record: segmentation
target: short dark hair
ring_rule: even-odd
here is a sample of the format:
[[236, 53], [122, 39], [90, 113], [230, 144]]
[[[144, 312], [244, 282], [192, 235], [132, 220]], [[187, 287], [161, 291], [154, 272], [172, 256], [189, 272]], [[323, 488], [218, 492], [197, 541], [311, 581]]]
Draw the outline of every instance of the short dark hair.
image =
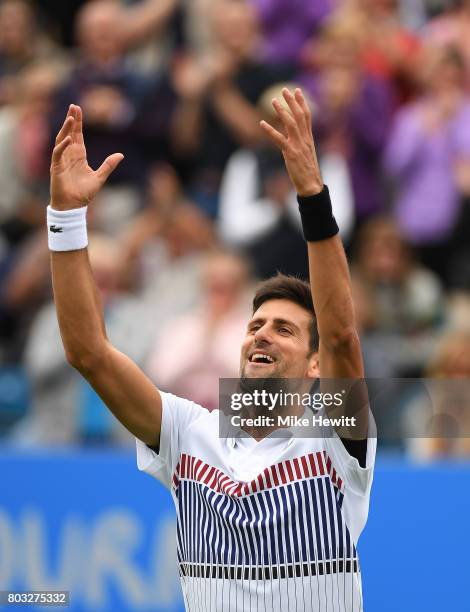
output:
[[298, 305], [308, 312], [312, 318], [312, 322], [310, 326], [310, 339], [309, 343], [310, 353], [311, 354], [319, 350], [319, 337], [311, 290], [309, 283], [299, 278], [278, 273], [277, 275], [262, 282], [259, 286], [253, 299], [252, 308], [253, 315], [265, 302], [272, 300], [281, 299], [290, 301]]

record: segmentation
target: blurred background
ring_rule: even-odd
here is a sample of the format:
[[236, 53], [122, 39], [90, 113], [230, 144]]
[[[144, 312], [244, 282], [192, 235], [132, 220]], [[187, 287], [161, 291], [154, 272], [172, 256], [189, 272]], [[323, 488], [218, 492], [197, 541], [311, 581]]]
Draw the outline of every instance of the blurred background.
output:
[[[64, 588], [72, 592], [72, 610], [182, 610], [174, 559], [174, 518], [169, 494], [134, 470], [133, 438], [110, 416], [92, 389], [65, 363], [52, 298], [44, 220], [49, 188], [48, 169], [53, 140], [71, 102], [82, 106], [89, 163], [96, 168], [109, 153], [121, 151], [126, 157], [89, 211], [90, 257], [103, 298], [108, 332], [113, 343], [135, 360], [158, 386], [214, 409], [218, 402], [218, 378], [238, 376], [238, 355], [256, 282], [280, 271], [307, 277], [307, 259], [294, 195], [279, 154], [263, 137], [258, 120], [274, 121], [271, 99], [286, 85], [303, 87], [311, 106], [318, 154], [351, 265], [354, 296], [368, 376], [376, 379], [470, 379], [470, 0], [0, 0], [0, 589]], [[381, 438], [369, 523], [361, 541], [366, 611], [470, 610], [460, 588], [468, 577], [468, 527], [462, 517], [470, 511], [470, 497], [462, 485], [470, 475], [470, 414], [464, 400], [452, 411], [453, 436], [421, 438], [423, 410], [409, 391], [391, 401], [377, 423], [393, 431]], [[443, 568], [441, 557], [454, 560]]]

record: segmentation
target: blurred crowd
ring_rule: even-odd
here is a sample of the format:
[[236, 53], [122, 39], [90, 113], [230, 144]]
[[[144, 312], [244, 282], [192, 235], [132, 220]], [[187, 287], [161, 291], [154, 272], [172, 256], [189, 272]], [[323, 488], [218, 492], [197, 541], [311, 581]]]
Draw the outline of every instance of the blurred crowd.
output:
[[[354, 296], [368, 377], [421, 377], [463, 379], [470, 377], [470, 0], [73, 0], [0, 0], [0, 437], [18, 446], [126, 443], [130, 440], [88, 385], [65, 362], [52, 300], [45, 221], [49, 184], [49, 161], [53, 140], [71, 102], [82, 106], [89, 164], [97, 168], [108, 153], [123, 152], [125, 159], [89, 210], [90, 254], [96, 281], [102, 293], [108, 334], [114, 344], [132, 357], [160, 387], [214, 409], [218, 404], [218, 377], [237, 377], [239, 352], [255, 283], [279, 271], [307, 277], [307, 258], [294, 194], [278, 152], [265, 139], [259, 127], [260, 119], [276, 122], [270, 100], [285, 86], [301, 86], [311, 104], [315, 136], [324, 179], [332, 191], [334, 210], [351, 264]], [[469, 454], [468, 444], [412, 443], [397, 438], [390, 443], [418, 456]], [[413, 434], [409, 416], [392, 407], [388, 418], [399, 423], [404, 436]], [[454, 416], [469, 432], [469, 414]]]

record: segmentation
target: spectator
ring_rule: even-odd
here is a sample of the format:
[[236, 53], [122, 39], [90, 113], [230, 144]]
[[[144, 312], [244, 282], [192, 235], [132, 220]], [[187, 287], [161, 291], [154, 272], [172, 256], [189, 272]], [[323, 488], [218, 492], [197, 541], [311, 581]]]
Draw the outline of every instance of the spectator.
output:
[[444, 303], [442, 289], [439, 281], [434, 274], [418, 265], [414, 262], [410, 248], [392, 220], [384, 217], [379, 217], [368, 222], [361, 228], [357, 240], [353, 274], [366, 292], [374, 317], [368, 317], [370, 331], [374, 331], [377, 347], [388, 353], [388, 361], [392, 363], [396, 376], [419, 375], [444, 316]]
[[414, 98], [418, 90], [418, 76], [422, 67], [421, 44], [419, 37], [401, 24], [399, 17], [399, 2], [395, 0], [358, 0], [358, 8], [364, 21], [367, 25], [364, 29], [363, 53], [362, 58], [364, 68], [368, 74], [385, 80], [390, 83], [396, 103], [400, 105]]
[[[83, 442], [123, 440], [127, 437], [118, 422], [108, 413], [98, 397], [73, 369], [67, 364], [60, 339], [56, 314], [53, 302], [49, 301], [38, 314], [34, 322], [25, 352], [25, 364], [33, 387], [33, 403], [30, 414], [17, 424], [11, 434], [11, 439], [17, 444], [24, 446], [62, 445]], [[114, 343], [142, 365], [148, 342], [147, 328], [142, 323], [142, 304], [133, 294], [137, 288], [135, 284], [136, 273], [124, 274], [119, 265], [119, 246], [104, 235], [90, 234], [90, 258], [95, 278], [103, 299], [108, 332]], [[130, 278], [134, 279], [134, 286], [127, 283]]]
[[52, 59], [56, 60], [63, 55], [46, 35], [38, 26], [38, 18], [32, 4], [26, 0], [1, 0], [0, 5], [0, 106], [14, 102], [18, 99], [17, 82], [17, 77], [24, 68], [34, 62]]
[[0, 352], [5, 363], [16, 363], [20, 360], [31, 322], [38, 309], [50, 296], [49, 259], [45, 238], [41, 229], [40, 235], [36, 234], [36, 228], [44, 224], [44, 206], [49, 196], [49, 145], [48, 116], [53, 95], [58, 85], [61, 73], [56, 64], [35, 63], [27, 66], [17, 77], [18, 98], [15, 103], [0, 108], [0, 150], [3, 162], [0, 167], [0, 233], [4, 242], [9, 248], [4, 254], [0, 271]]
[[[224, 242], [235, 248], [241, 248], [252, 261], [256, 275], [260, 278], [267, 278], [279, 272], [296, 275], [304, 278], [308, 277], [306, 250], [303, 238], [296, 196], [278, 151], [273, 149], [269, 140], [256, 147], [240, 149], [231, 156], [224, 173], [221, 187], [218, 226], [220, 235]], [[333, 160], [320, 159], [323, 177], [333, 194], [334, 209], [343, 237], [348, 235], [352, 224], [352, 196], [347, 179], [340, 181], [337, 172], [332, 172]], [[280, 129], [271, 102], [274, 96], [282, 100], [281, 91], [284, 85], [280, 83], [270, 88], [261, 96], [258, 108], [263, 118]], [[293, 89], [296, 84], [286, 84]]]
[[300, 59], [303, 46], [317, 31], [331, 12], [336, 0], [318, 0], [314, 2], [308, 2], [284, 0], [252, 0], [257, 12], [263, 34], [263, 56], [266, 61], [277, 64], [281, 62], [295, 66]]
[[[143, 256], [145, 260], [145, 249], [155, 247], [159, 250], [165, 250], [170, 259], [192, 251], [202, 251], [212, 248], [215, 243], [214, 229], [211, 222], [186, 198], [180, 181], [174, 168], [168, 164], [161, 163], [153, 166], [149, 173], [144, 209], [134, 217], [132, 224], [121, 233], [120, 240], [124, 265], [127, 265], [127, 260]], [[147, 277], [145, 285], [152, 284], [154, 279], [152, 271]], [[149, 262], [153, 259], [150, 255]]]
[[123, 20], [123, 34], [125, 47], [130, 53], [131, 64], [136, 66], [138, 70], [150, 74], [163, 70], [170, 59], [177, 34], [175, 14], [180, 4], [180, 0], [142, 0], [138, 2], [128, 2], [124, 0], [120, 0], [124, 9], [122, 14]]
[[259, 115], [256, 104], [260, 96], [269, 85], [286, 79], [288, 70], [260, 63], [255, 54], [258, 32], [258, 26], [253, 8], [248, 0], [233, 2], [229, 0], [216, 0], [211, 18], [214, 37], [213, 45], [204, 57], [187, 55], [174, 63], [173, 83], [180, 100], [174, 119], [174, 143], [177, 154], [191, 166], [188, 179], [192, 199], [212, 216], [216, 215], [218, 206], [217, 195], [223, 170], [231, 154], [240, 146], [252, 146], [260, 140]]
[[385, 204], [381, 182], [380, 159], [388, 135], [392, 106], [391, 94], [385, 82], [368, 74], [362, 69], [360, 61], [361, 49], [361, 34], [355, 21], [348, 18], [338, 18], [327, 25], [320, 36], [317, 71], [302, 73], [301, 80], [317, 104], [315, 127], [316, 137], [321, 155], [334, 155], [343, 159], [349, 169], [354, 195], [356, 216], [360, 222], [383, 208]]
[[404, 414], [403, 423], [405, 433], [408, 437], [408, 450], [416, 459], [429, 460], [445, 457], [468, 457], [470, 453], [469, 437], [470, 433], [469, 387], [470, 371], [470, 334], [468, 329], [451, 331], [443, 337], [433, 352], [426, 369], [426, 394], [415, 399]]
[[352, 276], [352, 287], [357, 327], [361, 338], [361, 346], [363, 354], [365, 374], [367, 378], [388, 378], [397, 375], [396, 365], [388, 351], [381, 332], [378, 325], [379, 314], [373, 287], [357, 273]]
[[447, 4], [445, 12], [431, 20], [423, 30], [423, 39], [433, 48], [439, 48], [444, 49], [450, 47], [457, 48], [464, 61], [466, 68], [466, 81], [467, 89], [470, 84], [470, 0], [450, 0]]
[[2, 161], [0, 168], [0, 229], [12, 244], [17, 244], [34, 225], [43, 222], [43, 203], [48, 200], [49, 182], [49, 128], [48, 124], [52, 101], [60, 81], [61, 73], [56, 64], [37, 63], [27, 67], [16, 77], [18, 94], [14, 104], [0, 108], [0, 149]]
[[206, 256], [215, 246], [214, 230], [211, 222], [198, 208], [186, 199], [174, 170], [168, 166], [159, 166], [152, 171], [148, 191], [146, 208], [137, 215], [132, 223], [120, 237], [122, 268], [128, 269], [129, 261], [137, 261], [142, 273], [142, 290], [140, 298], [146, 315], [141, 324], [147, 329], [148, 335], [157, 341], [158, 334], [165, 326], [168, 320], [193, 308], [197, 302], [200, 293], [202, 269]]
[[[359, 49], [359, 60], [363, 71], [368, 75], [383, 82], [391, 93], [394, 106], [398, 106], [417, 95], [418, 78], [421, 68], [421, 43], [419, 37], [402, 25], [396, 0], [351, 0], [338, 3], [336, 10], [326, 24], [338, 22], [347, 23], [354, 29]], [[324, 61], [325, 50], [324, 45], [318, 43], [318, 39], [314, 38], [304, 49], [303, 58], [305, 64], [313, 69]], [[327, 46], [326, 53], [330, 52]]]
[[103, 201], [97, 208], [97, 214], [104, 217], [102, 228], [111, 232], [117, 232], [120, 225], [128, 220], [140, 205], [138, 188], [142, 186], [146, 172], [145, 160], [140, 146], [136, 123], [141, 105], [148, 91], [148, 81], [125, 65], [126, 30], [123, 24], [123, 15], [121, 6], [112, 0], [98, 0], [84, 5], [78, 15], [76, 26], [77, 39], [79, 44], [78, 62], [69, 79], [59, 93], [53, 119], [54, 134], [70, 103], [80, 104], [83, 110], [88, 153], [91, 166], [97, 167], [108, 154], [117, 151], [124, 153], [126, 160], [113, 175], [110, 187], [104, 191]]
[[238, 256], [224, 252], [220, 252], [208, 256], [204, 265], [202, 281], [202, 293], [199, 307], [185, 315], [169, 320], [161, 333], [150, 355], [147, 367], [148, 375], [161, 387], [179, 395], [183, 394], [199, 404], [211, 409], [219, 408], [219, 378], [237, 378], [239, 369], [238, 357], [232, 348], [243, 339], [246, 323], [246, 314], [249, 310], [248, 289], [248, 277], [246, 264]]
[[458, 167], [470, 160], [470, 100], [465, 92], [465, 65], [461, 54], [453, 48], [434, 52], [429, 57], [424, 94], [415, 102], [406, 106], [398, 113], [385, 156], [385, 168], [396, 181], [397, 195], [394, 204], [395, 216], [405, 236], [419, 251], [423, 264], [438, 273], [445, 282], [448, 278], [448, 262], [452, 252], [451, 236], [459, 216], [461, 199], [457, 174]]

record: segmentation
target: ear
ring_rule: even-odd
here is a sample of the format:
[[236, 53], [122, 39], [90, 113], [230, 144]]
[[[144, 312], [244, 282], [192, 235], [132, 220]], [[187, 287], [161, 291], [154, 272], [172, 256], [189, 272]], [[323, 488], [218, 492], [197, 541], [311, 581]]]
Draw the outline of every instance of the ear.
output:
[[307, 374], [306, 373], [307, 378], [320, 378], [319, 359], [319, 353], [315, 352], [309, 358]]

